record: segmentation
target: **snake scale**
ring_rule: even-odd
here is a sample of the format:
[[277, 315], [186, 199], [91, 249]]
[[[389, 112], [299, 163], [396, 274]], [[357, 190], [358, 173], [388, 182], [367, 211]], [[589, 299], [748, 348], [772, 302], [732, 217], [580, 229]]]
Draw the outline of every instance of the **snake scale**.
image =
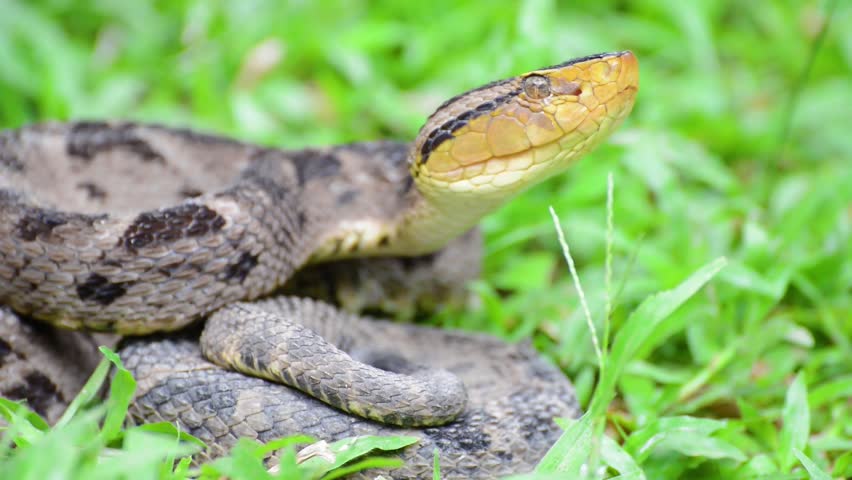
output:
[[[439, 448], [445, 478], [487, 477], [530, 469], [559, 434], [551, 418], [579, 414], [570, 383], [525, 344], [511, 345], [486, 336], [398, 324], [347, 314], [323, 302], [295, 296], [269, 297], [299, 271], [363, 257], [434, 259], [438, 250], [472, 229], [480, 218], [522, 190], [560, 172], [604, 140], [630, 112], [638, 87], [638, 64], [630, 51], [587, 56], [480, 87], [448, 100], [429, 117], [413, 143], [373, 142], [290, 151], [258, 146], [180, 129], [120, 122], [88, 122], [37, 125], [0, 133], [0, 305], [0, 318], [9, 328], [42, 329], [29, 320], [64, 328], [127, 335], [157, 334], [127, 341], [120, 354], [139, 382], [132, 413], [138, 419], [175, 421], [213, 446], [208, 455], [218, 455], [242, 435], [265, 440], [301, 431], [328, 440], [359, 434], [412, 432], [422, 440], [401, 452], [407, 466], [387, 474], [401, 478], [430, 477], [433, 447]], [[3, 340], [0, 357], [10, 357], [17, 344]], [[200, 338], [185, 328], [204, 319]]]

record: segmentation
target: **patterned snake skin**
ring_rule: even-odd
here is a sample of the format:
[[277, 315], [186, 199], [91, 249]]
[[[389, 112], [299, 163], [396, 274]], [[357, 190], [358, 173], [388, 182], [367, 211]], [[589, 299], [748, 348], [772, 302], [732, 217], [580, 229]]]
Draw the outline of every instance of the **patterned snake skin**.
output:
[[[68, 328], [136, 335], [179, 330], [203, 319], [205, 324], [200, 340], [190, 336], [132, 342], [121, 354], [140, 382], [133, 414], [140, 419], [171, 419], [222, 449], [244, 434], [264, 439], [301, 431], [329, 440], [354, 434], [420, 427], [424, 441], [402, 452], [409, 469], [401, 478], [426, 475], [435, 445], [445, 452], [444, 471], [447, 478], [486, 477], [529, 469], [559, 433], [550, 419], [579, 413], [569, 384], [555, 368], [540, 362], [527, 346], [514, 346], [480, 336], [391, 324], [349, 316], [327, 305], [292, 296], [245, 304], [284, 286], [301, 267], [363, 256], [427, 255], [470, 229], [481, 216], [523, 189], [561, 171], [605, 139], [630, 112], [638, 83], [636, 59], [628, 51], [585, 57], [478, 88], [447, 101], [431, 116], [413, 144], [378, 142], [292, 151], [256, 146], [192, 132], [149, 125], [91, 122], [34, 126], [0, 133], [0, 300], [0, 317], [12, 329], [29, 329], [17, 315]], [[0, 343], [0, 357], [21, 356], [16, 341]], [[222, 367], [285, 383], [290, 389], [226, 370]]]

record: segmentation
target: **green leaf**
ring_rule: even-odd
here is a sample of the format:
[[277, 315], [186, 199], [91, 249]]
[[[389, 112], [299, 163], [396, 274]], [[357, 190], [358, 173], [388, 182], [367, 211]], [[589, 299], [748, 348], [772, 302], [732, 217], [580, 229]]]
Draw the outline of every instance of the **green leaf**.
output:
[[440, 465], [440, 452], [438, 448], [433, 449], [433, 480], [441, 480]]
[[614, 440], [606, 435], [602, 435], [601, 454], [604, 463], [621, 474], [617, 478], [624, 480], [646, 480], [645, 474], [635, 459]]
[[707, 438], [713, 433], [725, 427], [726, 422], [718, 420], [685, 416], [678, 417], [666, 417], [654, 420], [642, 428], [632, 433], [624, 443], [624, 449], [641, 463], [645, 460], [658, 445], [671, 437], [676, 437], [680, 439], [692, 439]]
[[551, 281], [551, 276], [557, 260], [551, 253], [535, 253], [518, 257], [513, 257], [502, 267], [502, 271], [492, 280], [498, 288], [520, 290], [540, 290], [548, 287]]
[[675, 451], [688, 456], [709, 458], [714, 459], [727, 458], [742, 462], [748, 458], [740, 449], [721, 439], [700, 434], [693, 432], [685, 432], [679, 431], [667, 433], [657, 446], [657, 450], [666, 450]]
[[110, 455], [101, 459], [78, 477], [94, 480], [106, 480], [116, 478], [156, 478], [162, 461], [168, 458], [183, 457], [200, 451], [199, 447], [193, 444], [178, 442], [177, 438], [136, 429], [125, 432], [121, 451], [112, 451]]
[[558, 440], [548, 451], [536, 467], [535, 472], [543, 474], [559, 473], [566, 478], [578, 477], [582, 466], [587, 462], [591, 446], [593, 434], [593, 425], [591, 417], [588, 413], [577, 420], [565, 420], [568, 426]]
[[232, 448], [228, 456], [223, 457], [202, 466], [202, 472], [210, 478], [226, 477], [236, 480], [243, 480], [256, 479], [260, 480], [273, 478], [268, 472], [262, 461], [262, 456], [257, 455], [258, 450], [263, 447], [257, 441], [243, 437], [238, 439], [237, 443]]
[[124, 368], [119, 356], [107, 347], [102, 346], [98, 348], [104, 356], [115, 366], [116, 371], [111, 383], [109, 396], [107, 400], [107, 408], [106, 417], [100, 434], [106, 443], [121, 436], [121, 428], [126, 417], [129, 406], [136, 388], [136, 383], [130, 372]]
[[23, 435], [21, 439], [27, 443], [39, 439], [49, 428], [47, 422], [39, 415], [28, 407], [23, 403], [14, 401], [0, 397], [0, 416], [8, 422], [7, 435], [16, 432], [14, 436]]
[[80, 408], [91, 403], [100, 392], [109, 371], [111, 363], [108, 359], [104, 358], [99, 363], [84, 385], [79, 393], [77, 394], [61, 417], [56, 423], [56, 427], [60, 428], [71, 420]]
[[149, 423], [135, 426], [126, 430], [127, 432], [134, 431], [142, 431], [144, 432], [160, 434], [180, 440], [192, 443], [203, 449], [207, 448], [207, 445], [202, 441], [196, 437], [186, 432], [182, 431], [174, 424], [170, 422], [158, 422], [154, 423]]
[[660, 344], [664, 339], [658, 327], [667, 317], [690, 298], [725, 266], [726, 262], [725, 258], [718, 258], [699, 269], [675, 288], [651, 296], [644, 300], [636, 310], [632, 312], [624, 326], [616, 334], [611, 351], [607, 357], [605, 369], [588, 411], [594, 417], [602, 416], [615, 394], [615, 383], [627, 365], [633, 358], [636, 352], [650, 344]]
[[806, 455], [802, 451], [794, 447], [793, 452], [807, 471], [812, 480], [832, 480], [832, 476], [823, 470], [817, 465]]
[[834, 464], [833, 471], [833, 476], [840, 478], [852, 478], [852, 450], [851, 450], [839, 456], [836, 460]]
[[847, 399], [852, 397], [852, 375], [846, 375], [824, 383], [811, 390], [808, 396], [808, 404], [811, 409], [816, 409], [832, 401]]
[[782, 419], [783, 423], [780, 435], [780, 442], [778, 455], [779, 463], [784, 472], [789, 472], [795, 460], [794, 450], [803, 450], [807, 444], [810, 427], [810, 414], [807, 397], [807, 391], [803, 374], [799, 373], [788, 388], [782, 413]]
[[342, 478], [356, 472], [374, 469], [392, 469], [401, 467], [403, 464], [402, 460], [397, 458], [377, 457], [368, 457], [361, 460], [359, 460], [333, 470], [326, 475], [322, 477], [322, 480], [333, 480], [338, 478]]
[[277, 450], [301, 444], [308, 444], [317, 442], [316, 438], [306, 435], [293, 435], [270, 441], [259, 447], [256, 452], [259, 458], [265, 457], [270, 453]]
[[762, 415], [759, 410], [743, 399], [737, 399], [737, 404], [744, 423], [746, 428], [769, 447], [772, 448], [776, 445], [777, 437], [777, 433], [773, 424], [766, 418]]
[[[104, 413], [103, 407], [90, 410], [78, 415], [62, 429], [54, 429], [47, 432], [35, 442], [16, 449], [9, 460], [0, 461], [0, 478], [8, 478], [18, 480], [39, 480], [47, 478], [75, 478], [74, 473], [80, 470], [80, 465], [86, 463], [93, 465], [93, 452], [99, 452], [102, 446], [98, 437], [98, 424]], [[72, 444], [76, 448], [69, 448]]]
[[360, 436], [340, 440], [329, 444], [325, 442], [319, 442], [305, 448], [299, 452], [299, 457], [303, 458], [308, 455], [307, 459], [300, 463], [300, 467], [319, 476], [338, 468], [351, 461], [374, 451], [392, 451], [407, 447], [419, 441], [419, 437], [403, 436]]

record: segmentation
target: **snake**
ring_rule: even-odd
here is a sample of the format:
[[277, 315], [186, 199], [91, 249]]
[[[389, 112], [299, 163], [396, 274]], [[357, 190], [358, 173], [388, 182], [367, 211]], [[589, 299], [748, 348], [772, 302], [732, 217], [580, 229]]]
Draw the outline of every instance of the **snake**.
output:
[[401, 478], [431, 477], [432, 449], [440, 450], [444, 478], [483, 478], [530, 469], [559, 434], [552, 417], [580, 414], [571, 385], [556, 368], [538, 357], [528, 343], [509, 344], [486, 335], [394, 323], [347, 313], [319, 300], [274, 294], [299, 272], [334, 263], [385, 258], [428, 258], [475, 227], [478, 220], [527, 188], [564, 171], [606, 139], [631, 112], [638, 89], [638, 62], [629, 50], [582, 57], [475, 88], [445, 101], [429, 116], [413, 142], [375, 141], [292, 150], [256, 145], [184, 129], [129, 122], [86, 121], [37, 124], [0, 133], [0, 316], [66, 330], [113, 333], [134, 337], [125, 343], [120, 355], [139, 382], [131, 414], [138, 419], [175, 421], [213, 446], [208, 455], [218, 456], [243, 435], [263, 441], [300, 431], [330, 440], [352, 435], [410, 432], [424, 439], [400, 453], [407, 466], [387, 474]]

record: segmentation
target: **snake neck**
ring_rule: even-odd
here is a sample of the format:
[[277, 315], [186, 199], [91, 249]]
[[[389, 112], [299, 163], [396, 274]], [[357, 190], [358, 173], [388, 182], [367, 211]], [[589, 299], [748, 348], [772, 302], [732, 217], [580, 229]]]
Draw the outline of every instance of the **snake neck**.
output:
[[336, 223], [333, 230], [320, 235], [316, 242], [317, 246], [307, 263], [319, 263], [359, 257], [376, 256], [416, 256], [432, 253], [442, 248], [452, 240], [473, 228], [485, 216], [505, 201], [499, 198], [431, 198], [414, 189], [405, 200], [407, 207], [401, 209], [396, 219], [378, 219], [367, 217], [358, 217]]
[[431, 195], [427, 192], [419, 192], [412, 200], [412, 206], [402, 217], [398, 223], [395, 241], [390, 250], [396, 255], [419, 255], [436, 251], [453, 239], [473, 228], [484, 216], [495, 210], [505, 202], [505, 196], [447, 195]]

